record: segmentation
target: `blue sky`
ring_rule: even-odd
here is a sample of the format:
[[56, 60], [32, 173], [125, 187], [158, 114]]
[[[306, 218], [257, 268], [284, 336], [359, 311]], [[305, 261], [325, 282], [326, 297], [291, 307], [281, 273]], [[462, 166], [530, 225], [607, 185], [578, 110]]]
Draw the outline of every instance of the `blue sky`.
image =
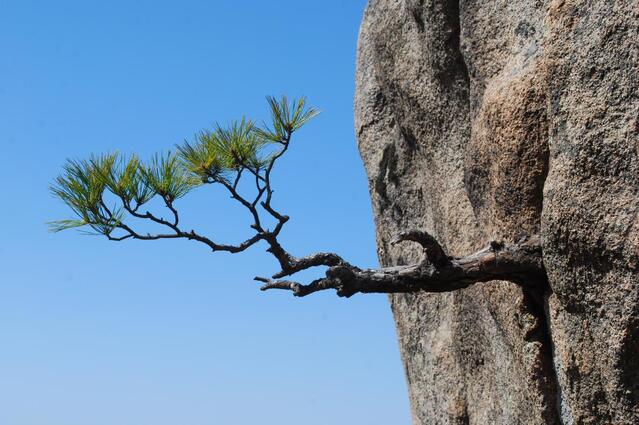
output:
[[[275, 204], [292, 217], [281, 238], [289, 250], [300, 255], [328, 249], [363, 267], [377, 267], [373, 221], [365, 174], [356, 146], [353, 125], [354, 70], [357, 34], [365, 0], [292, 1], [18, 1], [0, 0], [0, 124], [2, 200], [0, 218], [0, 425], [92, 425], [409, 424], [409, 407], [390, 309], [385, 295], [372, 295], [341, 299], [329, 292], [298, 300], [283, 292], [260, 293], [251, 277], [276, 271], [276, 264], [261, 245], [241, 255], [212, 254], [203, 246], [183, 241], [116, 243], [72, 232], [48, 234], [45, 222], [68, 217], [65, 207], [49, 195], [48, 186], [66, 159], [115, 150], [147, 157], [191, 137], [199, 129], [246, 115], [259, 119], [266, 118], [265, 95], [305, 96], [324, 113], [300, 132], [274, 175]], [[177, 203], [186, 224], [222, 241], [238, 240], [247, 233], [248, 217], [225, 196], [214, 190], [199, 190]]]

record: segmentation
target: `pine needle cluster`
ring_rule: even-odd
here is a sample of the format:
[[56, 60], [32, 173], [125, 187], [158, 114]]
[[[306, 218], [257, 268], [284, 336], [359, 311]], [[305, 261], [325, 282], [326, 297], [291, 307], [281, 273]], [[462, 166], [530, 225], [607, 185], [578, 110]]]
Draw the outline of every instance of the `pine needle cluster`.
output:
[[[126, 233], [125, 237], [150, 238], [138, 234], [124, 223], [128, 216], [147, 218], [170, 227], [169, 223], [156, 218], [150, 212], [142, 213], [138, 209], [155, 197], [160, 197], [165, 204], [175, 215], [174, 231], [180, 236], [177, 227], [177, 213], [172, 203], [202, 184], [219, 183], [234, 191], [244, 172], [255, 177], [259, 197], [250, 204], [254, 208], [263, 195], [268, 197], [268, 208], [270, 208], [270, 173], [276, 161], [287, 149], [292, 134], [318, 114], [318, 110], [307, 106], [305, 98], [290, 101], [285, 97], [278, 98], [267, 97], [271, 118], [269, 123], [258, 126], [251, 120], [244, 118], [224, 126], [216, 125], [213, 129], [200, 131], [191, 142], [186, 141], [176, 147], [175, 151], [153, 156], [149, 161], [143, 162], [136, 155], [126, 156], [116, 153], [93, 156], [85, 160], [68, 160], [50, 188], [52, 194], [64, 202], [74, 214], [76, 218], [50, 222], [50, 230], [56, 232], [72, 228], [89, 227], [95, 233], [105, 235], [112, 239], [123, 239], [111, 235], [118, 229]], [[114, 197], [119, 201], [118, 206], [108, 207], [105, 199]]]

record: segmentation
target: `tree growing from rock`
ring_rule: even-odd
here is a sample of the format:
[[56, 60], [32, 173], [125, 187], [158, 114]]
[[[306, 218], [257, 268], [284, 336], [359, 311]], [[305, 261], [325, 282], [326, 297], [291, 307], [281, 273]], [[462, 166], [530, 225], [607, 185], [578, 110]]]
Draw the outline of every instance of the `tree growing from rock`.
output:
[[[124, 157], [116, 153], [97, 155], [85, 160], [69, 160], [51, 187], [52, 193], [69, 207], [77, 217], [49, 223], [53, 231], [82, 228], [113, 241], [137, 240], [186, 239], [199, 242], [215, 252], [240, 253], [260, 243], [266, 243], [268, 252], [278, 261], [280, 270], [270, 277], [255, 277], [256, 281], [262, 282], [261, 290], [277, 289], [288, 290], [300, 297], [322, 290], [335, 289], [339, 296], [349, 297], [357, 293], [373, 293], [442, 292], [460, 289], [476, 283], [494, 280], [507, 280], [524, 285], [541, 285], [546, 281], [539, 238], [534, 235], [509, 245], [494, 241], [482, 250], [461, 258], [449, 257], [436, 240], [425, 231], [413, 230], [398, 234], [393, 243], [410, 241], [422, 245], [424, 254], [423, 260], [417, 264], [376, 269], [359, 269], [334, 253], [321, 252], [302, 257], [293, 256], [277, 240], [289, 218], [274, 205], [271, 177], [277, 163], [291, 147], [294, 133], [319, 114], [317, 110], [307, 106], [305, 98], [291, 101], [285, 98], [267, 97], [272, 123], [259, 126], [244, 118], [224, 126], [199, 132], [193, 141], [178, 145], [175, 152], [157, 155], [145, 163], [136, 156]], [[247, 239], [235, 244], [223, 243], [192, 229], [182, 228], [177, 203], [192, 190], [209, 185], [222, 186], [234, 201], [242, 205], [250, 218], [253, 234]], [[326, 276], [305, 284], [285, 279], [301, 271], [320, 266], [327, 267]], [[148, 221], [163, 230], [152, 233], [140, 230], [132, 221]], [[152, 211], [148, 207], [153, 198], [159, 198], [165, 209], [164, 214]], [[246, 185], [243, 180], [249, 180], [251, 189], [243, 191]]]

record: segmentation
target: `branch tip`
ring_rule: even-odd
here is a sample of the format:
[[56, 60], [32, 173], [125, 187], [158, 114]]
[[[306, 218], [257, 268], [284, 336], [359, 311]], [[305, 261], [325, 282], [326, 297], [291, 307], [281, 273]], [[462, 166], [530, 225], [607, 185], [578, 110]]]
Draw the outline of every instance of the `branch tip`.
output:
[[410, 230], [399, 233], [390, 243], [393, 247], [401, 242], [408, 241], [416, 242], [422, 246], [429, 262], [435, 265], [441, 266], [449, 262], [449, 258], [435, 237], [425, 231], [417, 230]]

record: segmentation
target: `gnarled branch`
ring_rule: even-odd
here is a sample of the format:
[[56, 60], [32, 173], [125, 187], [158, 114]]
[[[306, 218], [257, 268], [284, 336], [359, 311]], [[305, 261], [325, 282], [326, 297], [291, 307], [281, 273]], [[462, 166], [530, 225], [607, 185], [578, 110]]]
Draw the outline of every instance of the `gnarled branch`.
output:
[[442, 266], [449, 262], [448, 257], [436, 239], [431, 235], [424, 231], [416, 230], [409, 231], [400, 233], [391, 243], [391, 245], [395, 245], [403, 241], [411, 241], [419, 243], [423, 247], [427, 260], [431, 263], [437, 266]]
[[[315, 292], [334, 288], [339, 296], [349, 297], [357, 293], [405, 293], [422, 291], [431, 292], [447, 292], [461, 289], [480, 282], [495, 280], [507, 280], [523, 286], [534, 286], [541, 285], [547, 280], [543, 264], [541, 242], [539, 235], [513, 244], [493, 243], [479, 251], [464, 257], [456, 258], [445, 256], [441, 247], [437, 245], [446, 259], [445, 263], [440, 256], [435, 264], [428, 258], [416, 265], [388, 267], [377, 270], [363, 270], [345, 263], [329, 267], [324, 278], [318, 279], [306, 285], [287, 280], [273, 280], [259, 277], [255, 279], [264, 283], [261, 290], [280, 289], [292, 291], [295, 296], [305, 296]], [[435, 246], [430, 241], [437, 243], [432, 236], [423, 239], [429, 247]]]

